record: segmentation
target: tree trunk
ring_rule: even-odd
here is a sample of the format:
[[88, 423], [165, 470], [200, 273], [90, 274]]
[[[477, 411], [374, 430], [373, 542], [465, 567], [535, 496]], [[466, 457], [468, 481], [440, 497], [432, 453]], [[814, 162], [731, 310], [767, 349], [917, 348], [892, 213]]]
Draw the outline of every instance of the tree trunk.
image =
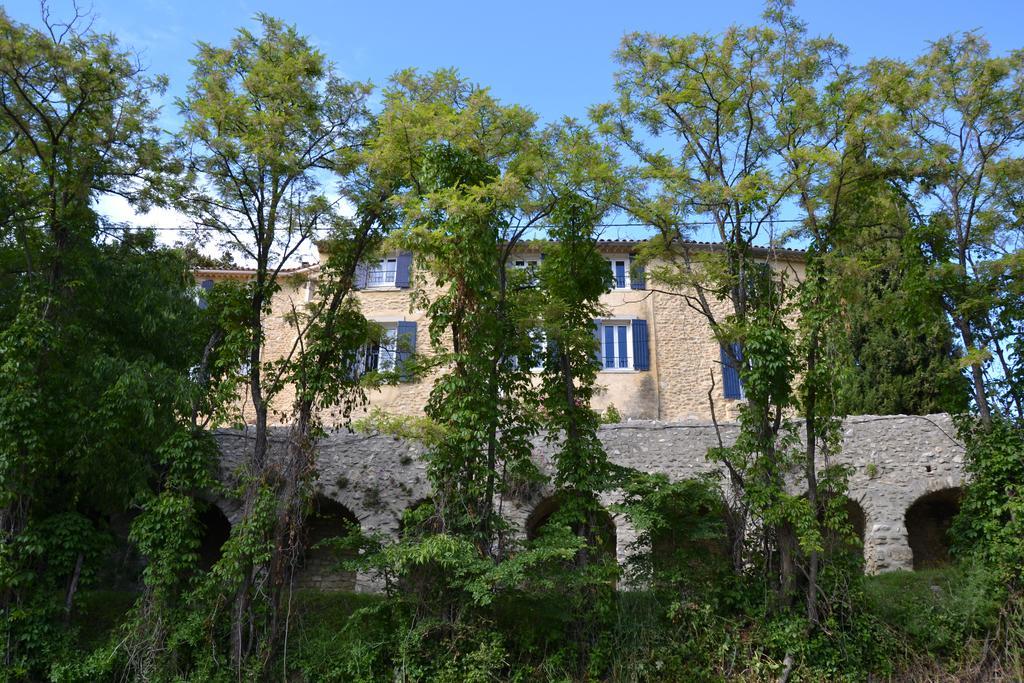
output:
[[[980, 362], [973, 362], [971, 368], [972, 388], [981, 421], [986, 425], [990, 424], [991, 416], [988, 403], [983, 369]], [[974, 335], [967, 320], [961, 316], [954, 316], [955, 323], [961, 334], [965, 349], [969, 351], [975, 347]]]
[[[807, 494], [808, 502], [815, 520], [818, 520], [818, 496], [816, 472], [816, 453], [817, 437], [816, 402], [817, 394], [814, 376], [817, 362], [818, 331], [815, 327], [810, 336], [807, 363], [807, 377], [811, 379], [808, 384], [805, 411], [805, 423], [806, 429], [805, 442], [805, 475], [808, 489]], [[807, 577], [806, 606], [808, 620], [814, 628], [818, 625], [817, 594], [818, 586], [819, 554], [817, 550], [811, 550]]]

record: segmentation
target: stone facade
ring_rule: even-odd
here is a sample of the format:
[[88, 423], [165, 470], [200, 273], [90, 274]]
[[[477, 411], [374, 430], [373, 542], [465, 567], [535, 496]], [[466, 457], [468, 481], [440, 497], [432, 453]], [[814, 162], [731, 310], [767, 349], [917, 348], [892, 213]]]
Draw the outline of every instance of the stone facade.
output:
[[[845, 420], [843, 448], [835, 463], [850, 466], [850, 498], [860, 506], [865, 518], [864, 551], [866, 571], [873, 573], [913, 568], [915, 560], [908, 541], [907, 512], [920, 498], [938, 491], [956, 491], [964, 484], [963, 445], [957, 441], [955, 429], [948, 415], [922, 416], [859, 416]], [[420, 444], [379, 434], [355, 434], [340, 430], [332, 433], [318, 445], [319, 495], [341, 506], [358, 521], [362, 529], [397, 538], [403, 511], [431, 496]], [[709, 422], [630, 421], [601, 427], [600, 437], [612, 462], [643, 471], [663, 473], [676, 482], [710, 472], [723, 476], [717, 465], [704, 458], [709, 448], [717, 444], [716, 428]], [[553, 495], [550, 487], [543, 487], [527, 497], [502, 501], [501, 509], [513, 529], [525, 537], [529, 515]], [[222, 476], [229, 480], [251, 445], [247, 432], [223, 431], [217, 435], [223, 451]], [[637, 536], [626, 519], [614, 517], [618, 560], [625, 561]], [[551, 446], [537, 438], [534, 449], [535, 459], [542, 471], [551, 475]], [[728, 446], [739, 431], [735, 424], [719, 425], [720, 436]], [[355, 577], [356, 590], [374, 590], [374, 585], [368, 576]], [[218, 503], [232, 523], [239, 511], [227, 500]], [[333, 577], [304, 579], [304, 585], [334, 585]], [[617, 501], [616, 493], [609, 493], [602, 501], [606, 506]], [[287, 431], [283, 428], [275, 436], [278, 448]], [[351, 577], [337, 580], [350, 586]], [[794, 493], [802, 488], [794, 482]]]
[[[592, 407], [602, 411], [612, 404], [624, 418], [668, 421], [710, 419], [709, 389], [718, 419], [736, 419], [739, 401], [724, 396], [719, 348], [704, 317], [688, 304], [683, 292], [672, 292], [662, 289], [633, 289], [628, 287], [609, 291], [602, 298], [606, 319], [627, 322], [635, 319], [648, 321], [649, 370], [603, 370], [598, 377], [599, 392]], [[266, 321], [265, 359], [272, 360], [290, 354], [296, 342], [296, 330], [286, 322], [286, 315], [305, 306], [314, 292], [318, 266], [313, 265], [290, 272], [273, 303], [271, 314]], [[416, 322], [416, 353], [430, 354], [425, 312], [412, 306], [411, 289], [386, 286], [359, 290], [355, 294], [367, 319], [379, 323]], [[421, 415], [433, 383], [431, 376], [414, 382], [382, 387], [370, 393], [368, 406], [357, 411], [356, 417], [374, 408], [401, 415]], [[803, 273], [802, 252], [790, 250], [761, 250], [759, 256], [776, 268], [798, 278]], [[609, 259], [627, 259], [638, 243], [630, 241], [608, 241], [598, 246]], [[202, 270], [196, 272], [197, 281], [245, 278], [252, 275], [246, 271]], [[274, 406], [279, 416], [286, 415], [294, 394], [287, 389], [278, 396]], [[728, 311], [728, 305], [720, 300], [711, 303], [722, 318]], [[540, 252], [536, 249], [516, 254], [522, 258], [540, 259]], [[327, 416], [328, 424], [341, 424], [341, 416]], [[714, 245], [694, 244], [697, 251], [714, 249]]]

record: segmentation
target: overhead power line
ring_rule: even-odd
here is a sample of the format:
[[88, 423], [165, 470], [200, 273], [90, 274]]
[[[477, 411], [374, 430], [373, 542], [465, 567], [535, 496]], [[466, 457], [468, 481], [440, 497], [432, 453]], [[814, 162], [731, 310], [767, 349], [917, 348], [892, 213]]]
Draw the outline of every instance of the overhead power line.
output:
[[[176, 227], [133, 225], [123, 222], [108, 225], [103, 229], [128, 230], [141, 229], [157, 231], [178, 232], [219, 232], [217, 228], [206, 226]], [[652, 224], [642, 223], [601, 223], [594, 226], [598, 228], [632, 227], [645, 228], [654, 228]], [[687, 221], [682, 227], [708, 227], [719, 225], [714, 221]], [[802, 223], [805, 219], [777, 219], [764, 222], [770, 224], [789, 224]], [[548, 229], [556, 226], [549, 224], [539, 224], [530, 227], [530, 229]], [[330, 231], [330, 227], [313, 228], [313, 232]]]

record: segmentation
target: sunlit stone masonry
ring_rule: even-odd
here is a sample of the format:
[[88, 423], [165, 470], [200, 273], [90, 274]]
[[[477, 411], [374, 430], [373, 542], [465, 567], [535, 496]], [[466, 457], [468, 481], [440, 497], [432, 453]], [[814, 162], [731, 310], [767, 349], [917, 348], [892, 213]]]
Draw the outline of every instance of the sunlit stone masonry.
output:
[[[964, 478], [963, 449], [949, 415], [922, 416], [857, 416], [845, 420], [843, 449], [835, 462], [850, 465], [850, 519], [862, 540], [866, 571], [871, 573], [922, 568], [948, 562], [947, 530], [957, 510]], [[339, 429], [318, 443], [318, 495], [309, 533], [314, 542], [342, 533], [347, 522], [356, 521], [363, 530], [398, 538], [404, 510], [431, 498], [420, 444], [381, 434], [350, 433]], [[628, 421], [601, 427], [600, 436], [612, 462], [679, 481], [713, 471], [721, 476], [721, 467], [706, 460], [707, 450], [719, 443], [713, 423]], [[550, 486], [537, 486], [501, 501], [501, 509], [514, 531], [528, 538], [558, 506]], [[298, 585], [329, 590], [375, 590], [372, 578], [336, 571], [337, 563], [322, 550], [311, 550], [304, 559]], [[201, 547], [205, 562], [212, 562], [240, 510], [230, 500], [216, 500], [204, 519], [208, 531]], [[251, 443], [252, 433], [244, 431], [217, 432], [223, 455], [220, 475], [230, 482]], [[637, 535], [626, 519], [609, 514], [619, 562], [626, 561]], [[534, 450], [534, 459], [543, 472], [551, 474], [551, 447], [538, 438]], [[736, 438], [736, 424], [721, 424], [717, 430], [726, 446]], [[275, 432], [274, 448], [279, 450], [288, 431], [284, 427]], [[618, 495], [612, 491], [601, 500], [606, 506], [615, 503]]]

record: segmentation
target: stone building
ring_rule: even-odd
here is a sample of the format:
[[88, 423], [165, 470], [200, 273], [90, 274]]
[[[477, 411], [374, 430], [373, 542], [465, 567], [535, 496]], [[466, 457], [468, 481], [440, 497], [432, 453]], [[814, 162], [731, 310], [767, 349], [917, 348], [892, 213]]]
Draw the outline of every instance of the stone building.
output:
[[[595, 322], [602, 367], [598, 377], [599, 391], [592, 407], [602, 411], [613, 405], [624, 419], [678, 420], [711, 419], [711, 400], [718, 419], [735, 418], [743, 392], [734, 369], [727, 365], [704, 317], [691, 307], [682, 293], [648, 287], [642, 271], [631, 262], [638, 241], [608, 240], [598, 243], [613, 273], [613, 287], [601, 298], [606, 314]], [[430, 353], [425, 312], [413, 306], [411, 295], [415, 259], [408, 253], [393, 253], [376, 262], [363, 264], [358, 275], [359, 289], [355, 294], [366, 317], [384, 328], [383, 340], [366, 351], [367, 368], [389, 370], [411, 349], [423, 354]], [[270, 360], [283, 356], [295, 346], [296, 330], [285, 321], [288, 313], [303, 306], [315, 296], [318, 265], [311, 265], [284, 272], [284, 286], [273, 302], [272, 312], [266, 323], [265, 359]], [[432, 376], [381, 388], [371, 393], [365, 412], [376, 407], [392, 414], [421, 415], [432, 385]], [[803, 253], [797, 250], [763, 248], [754, 254], [775, 269], [800, 277], [803, 272]], [[196, 271], [197, 280], [208, 288], [220, 280], [250, 278], [252, 271], [204, 269]], [[543, 256], [539, 246], [525, 247], [509, 259], [512, 267], [527, 268], [537, 265]], [[286, 412], [293, 396], [287, 390], [278, 397], [278, 409]], [[692, 251], [709, 251], [717, 247], [710, 243], [691, 243]], [[712, 302], [723, 317], [729, 310], [727, 302]]]
[[[742, 386], [723, 356], [704, 317], [680, 293], [650, 286], [631, 260], [636, 241], [606, 241], [599, 244], [616, 282], [602, 298], [605, 314], [595, 322], [602, 366], [595, 409], [614, 405], [625, 421], [601, 427], [600, 437], [612, 462], [625, 467], [664, 474], [676, 481], [704, 475], [726, 475], [705, 457], [710, 447], [736, 439], [738, 406], [742, 399]], [[834, 463], [850, 467], [850, 519], [862, 542], [866, 570], [871, 573], [932, 566], [948, 560], [947, 528], [958, 507], [964, 479], [962, 446], [948, 415], [925, 416], [859, 416], [845, 420], [843, 448]], [[317, 444], [317, 496], [310, 534], [314, 542], [341, 535], [351, 526], [398, 538], [404, 512], [431, 497], [422, 445], [380, 434], [351, 434], [339, 429]], [[362, 360], [367, 369], [389, 370], [409, 353], [430, 354], [426, 315], [412, 304], [415, 264], [410, 254], [394, 253], [359, 268], [357, 297], [364, 315], [384, 328], [380, 342], [366, 349]], [[296, 344], [296, 330], [286, 322], [287, 315], [315, 297], [318, 265], [308, 265], [287, 272], [266, 324], [265, 358], [269, 361], [287, 354]], [[549, 483], [535, 491], [502, 501], [503, 514], [520, 538], [529, 538], [558, 505], [556, 493]], [[337, 571], [336, 559], [314, 548], [304, 559], [299, 586], [339, 589], [376, 590], [372, 578]], [[364, 410], [379, 408], [391, 414], [421, 415], [432, 385], [432, 376], [374, 390]], [[213, 558], [239, 512], [233, 500], [212, 500], [203, 552]], [[251, 430], [220, 432], [222, 478], [230, 482], [250, 444]], [[620, 562], [627, 563], [638, 536], [626, 518], [608, 513], [609, 539]], [[800, 251], [759, 249], [755, 255], [776, 270], [797, 279], [803, 275], [803, 255]], [[251, 278], [252, 270], [197, 270], [197, 281], [207, 290], [223, 280]], [[533, 456], [542, 473], [552, 474], [550, 444], [537, 437]], [[543, 257], [536, 246], [513, 255], [511, 267], [530, 268]], [[294, 396], [287, 389], [277, 398], [279, 414], [286, 414]], [[621, 492], [609, 491], [599, 501], [610, 510], [620, 499]], [[272, 439], [279, 449], [288, 432], [281, 428]], [[715, 245], [693, 243], [691, 250], [713, 250]], [[712, 303], [724, 317], [729, 306], [721, 301]], [[793, 492], [803, 489], [801, 481], [792, 481]]]

